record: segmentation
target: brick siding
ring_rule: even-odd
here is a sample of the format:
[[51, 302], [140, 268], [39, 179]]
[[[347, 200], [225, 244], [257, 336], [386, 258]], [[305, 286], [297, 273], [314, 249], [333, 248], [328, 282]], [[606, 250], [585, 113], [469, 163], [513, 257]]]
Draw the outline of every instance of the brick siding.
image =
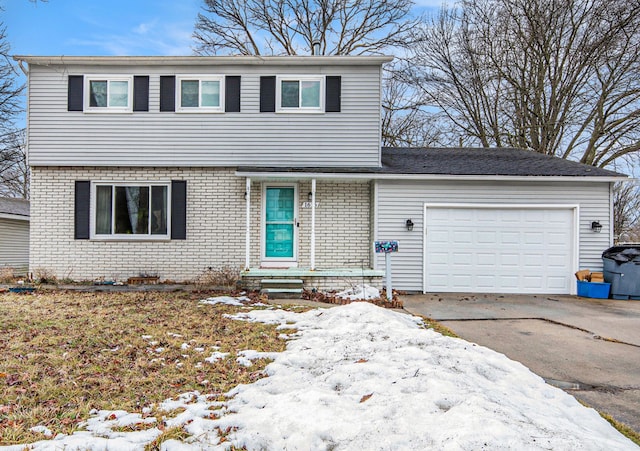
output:
[[[30, 267], [32, 273], [41, 268], [54, 273], [59, 278], [68, 278], [79, 281], [101, 279], [122, 281], [142, 273], [156, 274], [162, 279], [181, 281], [193, 280], [208, 268], [229, 265], [243, 268], [245, 259], [245, 179], [235, 176], [233, 168], [137, 168], [53, 167], [32, 167]], [[76, 180], [131, 182], [187, 180], [187, 239], [163, 241], [107, 241], [74, 239], [74, 184]], [[370, 267], [370, 185], [366, 183], [326, 182], [318, 181], [316, 200], [321, 203], [316, 212], [316, 268]], [[261, 183], [253, 182], [251, 197], [251, 266], [259, 266], [261, 249]], [[299, 208], [299, 267], [308, 267], [310, 260], [309, 248], [312, 210]], [[299, 183], [299, 204], [307, 199], [311, 184], [307, 181]]]

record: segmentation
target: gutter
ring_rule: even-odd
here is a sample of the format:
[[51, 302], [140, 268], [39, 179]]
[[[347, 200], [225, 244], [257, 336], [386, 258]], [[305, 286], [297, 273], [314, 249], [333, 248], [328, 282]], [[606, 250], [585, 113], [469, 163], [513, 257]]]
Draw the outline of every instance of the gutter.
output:
[[86, 65], [101, 66], [124, 65], [147, 66], [192, 66], [251, 65], [258, 66], [262, 65], [277, 66], [352, 66], [381, 65], [393, 60], [393, 56], [313, 56], [309, 55], [303, 56], [248, 56], [244, 55], [232, 56], [63, 56], [42, 56], [14, 55], [13, 60], [20, 62], [25, 62], [32, 65], [48, 66], [53, 65]]

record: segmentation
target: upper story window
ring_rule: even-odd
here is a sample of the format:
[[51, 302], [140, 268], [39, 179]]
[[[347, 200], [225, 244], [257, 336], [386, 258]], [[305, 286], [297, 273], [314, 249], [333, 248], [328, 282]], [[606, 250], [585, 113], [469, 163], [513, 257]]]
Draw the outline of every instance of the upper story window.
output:
[[114, 112], [128, 112], [132, 111], [133, 77], [109, 76], [86, 76], [85, 81], [86, 85], [85, 90], [85, 111]]
[[284, 112], [320, 112], [324, 111], [324, 77], [314, 77], [304, 76], [300, 77], [292, 76], [284, 76], [277, 79], [276, 87], [277, 111]]
[[224, 111], [224, 77], [220, 76], [182, 76], [178, 78], [177, 101], [178, 111], [187, 112], [220, 112]]
[[107, 183], [97, 182], [93, 184], [92, 202], [93, 216], [92, 237], [100, 239], [169, 239], [170, 209], [169, 205], [170, 193], [170, 184], [161, 182], [145, 183]]

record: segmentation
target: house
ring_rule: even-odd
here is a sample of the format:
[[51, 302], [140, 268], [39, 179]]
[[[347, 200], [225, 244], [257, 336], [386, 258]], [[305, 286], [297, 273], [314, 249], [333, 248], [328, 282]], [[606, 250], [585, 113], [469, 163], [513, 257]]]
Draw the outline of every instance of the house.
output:
[[243, 268], [244, 283], [258, 287], [266, 279], [302, 280], [307, 287], [336, 288], [363, 280], [380, 285], [385, 259], [372, 251], [375, 240], [399, 240], [399, 251], [392, 256], [394, 288], [412, 291], [445, 291], [575, 293], [574, 273], [578, 268], [601, 269], [600, 253], [612, 243], [611, 184], [623, 176], [609, 171], [515, 149], [406, 149], [380, 148], [381, 66], [392, 59], [386, 56], [190, 57], [53, 57], [19, 56], [15, 59], [28, 63], [28, 147], [32, 176], [32, 217], [30, 265], [78, 280], [99, 278], [122, 279], [144, 273], [179, 281], [193, 279], [209, 268], [230, 265]]
[[26, 275], [29, 263], [29, 230], [30, 226], [29, 205], [29, 200], [0, 197], [0, 271], [4, 268], [10, 268], [14, 275]]

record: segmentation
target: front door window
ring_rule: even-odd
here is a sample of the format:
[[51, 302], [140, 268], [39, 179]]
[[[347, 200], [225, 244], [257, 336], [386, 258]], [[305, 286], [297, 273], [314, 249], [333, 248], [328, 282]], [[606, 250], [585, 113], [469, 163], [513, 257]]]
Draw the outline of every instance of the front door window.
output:
[[295, 256], [295, 187], [267, 187], [265, 195], [265, 257], [269, 259], [283, 259], [292, 260]]

